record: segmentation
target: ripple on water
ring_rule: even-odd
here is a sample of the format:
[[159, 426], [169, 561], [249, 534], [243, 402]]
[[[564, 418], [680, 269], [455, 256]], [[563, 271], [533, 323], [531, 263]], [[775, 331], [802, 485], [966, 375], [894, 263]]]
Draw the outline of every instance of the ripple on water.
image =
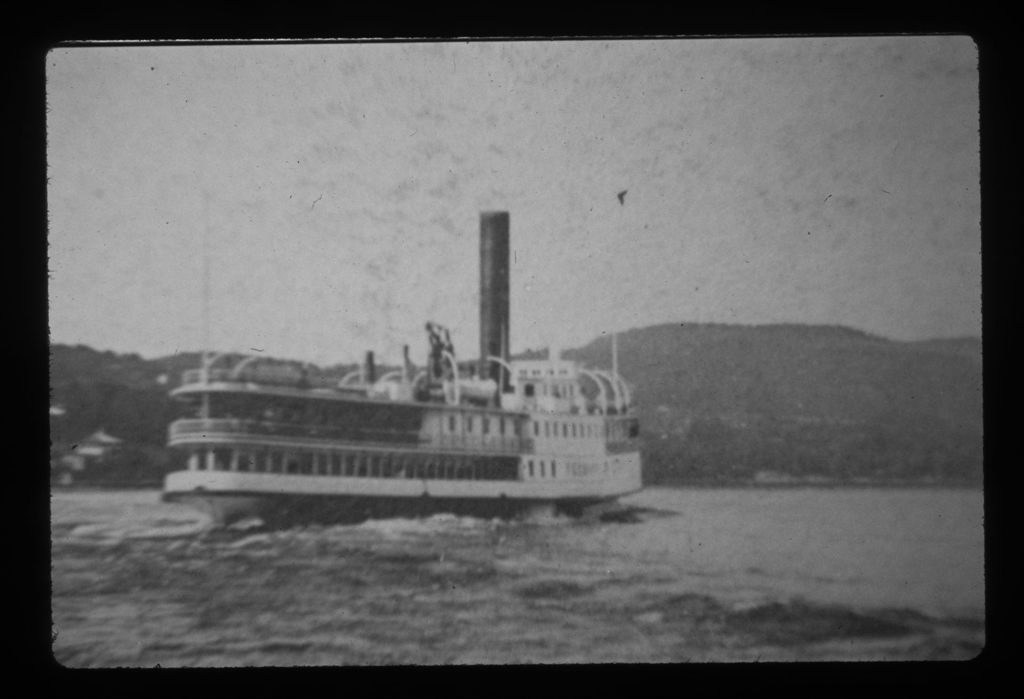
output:
[[[92, 494], [82, 506], [66, 499], [53, 511], [53, 603], [57, 659], [73, 665], [226, 665], [620, 661], [901, 658], [966, 658], [979, 651], [985, 638], [982, 619], [951, 619], [927, 609], [920, 581], [936, 581], [931, 591], [955, 608], [973, 600], [960, 572], [947, 564], [973, 551], [974, 538], [956, 539], [958, 528], [948, 528], [942, 541], [931, 534], [935, 518], [922, 516], [919, 529], [898, 529], [866, 494], [822, 493], [794, 500], [785, 493], [657, 493], [652, 504], [678, 507], [682, 515], [647, 517], [632, 523], [563, 521], [500, 522], [451, 516], [373, 521], [361, 524], [270, 530], [259, 525], [212, 531], [180, 510], [136, 495], [129, 508], [114, 496], [104, 518], [103, 496]], [[949, 494], [916, 505], [952, 512]], [[972, 526], [972, 504], [959, 527]], [[836, 510], [846, 519], [833, 527]]]
[[516, 595], [528, 599], [546, 599], [557, 600], [573, 598], [585, 595], [591, 592], [590, 586], [581, 584], [571, 580], [547, 579], [532, 582], [517, 588]]

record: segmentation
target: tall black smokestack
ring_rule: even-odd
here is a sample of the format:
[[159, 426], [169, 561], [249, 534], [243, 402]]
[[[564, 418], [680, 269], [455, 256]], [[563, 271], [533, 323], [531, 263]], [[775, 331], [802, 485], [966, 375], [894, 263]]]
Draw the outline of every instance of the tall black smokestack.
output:
[[493, 379], [500, 384], [503, 391], [510, 387], [510, 378], [499, 364], [488, 360], [489, 356], [499, 357], [508, 362], [509, 329], [509, 213], [502, 211], [480, 213], [480, 377]]

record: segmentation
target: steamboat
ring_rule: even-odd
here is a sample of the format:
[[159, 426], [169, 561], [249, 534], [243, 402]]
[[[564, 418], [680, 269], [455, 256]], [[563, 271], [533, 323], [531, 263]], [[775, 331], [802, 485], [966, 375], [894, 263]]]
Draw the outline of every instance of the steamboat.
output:
[[577, 515], [642, 488], [637, 422], [630, 387], [618, 374], [615, 349], [611, 371], [592, 368], [549, 354], [549, 359], [512, 360], [509, 355], [509, 214], [501, 211], [480, 214], [480, 355], [476, 361], [459, 362], [445, 327], [427, 322], [429, 351], [426, 368], [417, 371], [405, 346], [403, 367], [378, 376], [371, 351], [360, 369], [339, 378], [250, 356], [217, 368], [221, 356], [205, 357], [201, 368], [187, 371], [171, 395], [186, 404], [192, 414], [169, 425], [169, 446], [184, 452], [185, 469], [167, 475], [162, 498], [191, 505], [208, 513], [217, 526], [256, 516], [267, 524], [354, 522], [372, 518], [422, 516], [438, 513], [503, 518], [532, 513]]

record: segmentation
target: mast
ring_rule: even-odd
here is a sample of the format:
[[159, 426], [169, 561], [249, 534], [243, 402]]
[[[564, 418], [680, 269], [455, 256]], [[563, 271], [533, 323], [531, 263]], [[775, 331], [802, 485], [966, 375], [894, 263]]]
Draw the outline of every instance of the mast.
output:
[[617, 332], [612, 332], [612, 372], [613, 390], [616, 402], [616, 412], [619, 413], [626, 407], [620, 404], [619, 392], [618, 387], [621, 382], [618, 370], [618, 351]]
[[617, 332], [612, 332], [612, 372], [614, 376], [618, 377], [618, 355]]
[[[500, 395], [504, 393], [511, 379], [507, 371], [504, 362], [500, 367], [498, 386], [499, 404], [500, 407]], [[501, 357], [505, 363], [509, 358], [509, 352], [507, 330], [507, 325], [501, 325]]]
[[[204, 384], [209, 384], [210, 316], [210, 279], [209, 246], [210, 229], [209, 216], [209, 193], [204, 189], [203, 194], [203, 269], [202, 292], [202, 330], [203, 334], [202, 341], [202, 375]], [[210, 411], [209, 406], [209, 393], [204, 391], [202, 400], [201, 415], [203, 419], [209, 418]]]

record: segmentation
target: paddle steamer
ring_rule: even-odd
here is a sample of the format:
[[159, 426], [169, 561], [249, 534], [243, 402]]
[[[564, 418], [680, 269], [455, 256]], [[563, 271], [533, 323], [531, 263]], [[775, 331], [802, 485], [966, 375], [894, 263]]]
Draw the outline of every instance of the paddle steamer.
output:
[[642, 488], [637, 424], [630, 387], [617, 373], [617, 356], [610, 372], [559, 358], [515, 360], [509, 358], [509, 213], [484, 211], [480, 218], [480, 357], [475, 362], [458, 362], [446, 328], [428, 322], [429, 353], [426, 368], [417, 371], [405, 347], [403, 367], [377, 376], [371, 352], [362, 367], [343, 377], [329, 377], [312, 368], [278, 364], [251, 355], [224, 367], [224, 357], [205, 358], [201, 368], [187, 371], [171, 396], [189, 405], [193, 414], [169, 425], [169, 445], [184, 452], [186, 468], [166, 476], [163, 499], [187, 503], [208, 512], [217, 525], [255, 516], [270, 524], [302, 522], [352, 522], [372, 518], [425, 515], [440, 512], [487, 517], [508, 517], [536, 511], [576, 514]]

